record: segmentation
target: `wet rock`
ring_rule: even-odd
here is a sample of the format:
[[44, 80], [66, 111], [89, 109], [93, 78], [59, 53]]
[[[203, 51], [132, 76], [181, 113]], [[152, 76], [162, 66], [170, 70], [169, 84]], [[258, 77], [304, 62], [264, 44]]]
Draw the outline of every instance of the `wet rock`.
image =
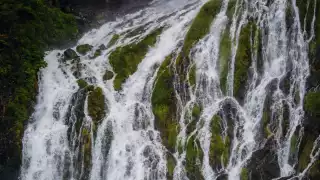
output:
[[65, 52], [64, 50], [64, 60], [69, 60], [74, 59], [78, 57], [77, 53], [73, 50], [69, 48], [69, 50], [68, 48]]
[[108, 48], [103, 44], [102, 43], [99, 47], [100, 50], [106, 50]]
[[112, 71], [106, 70], [105, 74], [103, 76], [103, 80], [106, 80], [104, 81], [112, 79], [114, 77], [114, 73]]
[[273, 148], [276, 143], [273, 139], [270, 138], [262, 149], [253, 152], [252, 156], [247, 166], [248, 174], [250, 175], [250, 179], [272, 179], [280, 176], [280, 168], [278, 164], [277, 157], [276, 149]]
[[76, 48], [77, 52], [81, 54], [82, 55], [88, 54], [86, 53], [88, 52], [94, 47], [88, 44], [84, 44], [82, 45], [78, 45]]

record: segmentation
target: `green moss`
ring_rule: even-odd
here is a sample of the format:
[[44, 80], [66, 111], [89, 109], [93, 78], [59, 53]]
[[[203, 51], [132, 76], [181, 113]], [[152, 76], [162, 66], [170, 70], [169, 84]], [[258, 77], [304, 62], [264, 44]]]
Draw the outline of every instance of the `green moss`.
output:
[[305, 96], [304, 107], [305, 109], [309, 114], [317, 116], [320, 115], [320, 92], [310, 92]]
[[231, 41], [229, 37], [229, 31], [224, 31], [222, 37], [220, 44], [219, 63], [220, 81], [220, 85], [221, 89], [224, 94], [226, 93], [227, 80], [228, 70], [228, 64], [231, 52]]
[[91, 117], [93, 122], [97, 123], [98, 121], [102, 120], [105, 115], [105, 99], [101, 88], [98, 87], [93, 90], [93, 91], [89, 93], [88, 100], [88, 112], [90, 116]]
[[298, 136], [294, 134], [291, 139], [290, 142], [290, 153], [292, 154], [296, 152], [298, 145]]
[[176, 162], [173, 156], [171, 155], [167, 155], [167, 171], [168, 169], [167, 174], [167, 178], [168, 180], [173, 179], [174, 169], [176, 165]]
[[310, 179], [319, 179], [320, 177], [320, 160], [317, 160], [311, 167], [309, 172]]
[[110, 64], [111, 64], [113, 68], [115, 73], [117, 74], [114, 81], [114, 86], [115, 90], [120, 90], [121, 88], [122, 83], [132, 74], [137, 70], [138, 65], [145, 56], [148, 51], [150, 46], [152, 46], [156, 43], [157, 37], [161, 32], [163, 28], [159, 28], [148, 35], [141, 41], [137, 43], [127, 45], [123, 47], [119, 47], [114, 51], [110, 54], [109, 58]]
[[221, 0], [210, 0], [202, 7], [193, 22], [186, 36], [183, 48], [184, 55], [188, 55], [190, 50], [194, 44], [202, 38], [209, 32], [211, 23], [218, 12], [219, 12], [222, 2]]
[[248, 75], [248, 71], [252, 60], [251, 59], [251, 44], [250, 46], [251, 40], [251, 32], [256, 32], [256, 26], [254, 23], [250, 22], [242, 28], [240, 34], [238, 47], [235, 59], [235, 63], [234, 82], [234, 96], [238, 98], [238, 99], [242, 99], [241, 88], [244, 88], [247, 82]]
[[[190, 50], [193, 46], [195, 44], [209, 32], [210, 28], [210, 26], [214, 18], [219, 11], [222, 3], [222, 0], [210, 0], [202, 7], [196, 17], [193, 21], [190, 28], [187, 33], [182, 50], [177, 59], [176, 60], [177, 71], [180, 76], [180, 81], [184, 82], [186, 78], [185, 67], [189, 67], [188, 66], [191, 62], [188, 56], [190, 52]], [[191, 85], [193, 84], [192, 79], [190, 83]]]
[[114, 75], [112, 71], [106, 70], [106, 71], [103, 77], [103, 80], [108, 80], [112, 79]]
[[174, 89], [173, 83], [174, 75], [173, 71], [169, 67], [172, 56], [168, 56], [162, 64], [158, 72], [156, 81], [152, 95], [151, 101], [152, 103], [152, 109], [155, 116], [155, 125], [156, 129], [160, 131], [160, 134], [164, 145], [170, 152], [174, 152], [175, 148], [176, 141], [176, 137], [178, 132], [178, 123], [175, 118], [176, 109]]
[[115, 33], [109, 42], [107, 46], [107, 48], [111, 47], [112, 46], [117, 42], [120, 37], [120, 35], [116, 34]]
[[88, 84], [85, 80], [81, 79], [80, 79], [76, 81], [78, 82], [77, 83], [79, 87], [80, 89], [81, 87], [81, 89], [86, 87]]
[[195, 85], [196, 83], [196, 65], [194, 65], [190, 68], [189, 75], [189, 82], [191, 86]]
[[1, 103], [0, 121], [2, 125], [0, 128], [0, 144], [1, 148], [0, 159], [0, 175], [2, 172], [3, 168], [7, 168], [17, 170], [21, 165], [21, 156], [22, 138], [24, 130], [24, 126], [32, 113], [38, 88], [37, 74], [40, 69], [46, 66], [44, 59], [44, 53], [49, 46], [61, 45], [70, 40], [74, 39], [77, 33], [77, 28], [75, 19], [72, 15], [64, 13], [57, 8], [47, 5], [46, 1], [40, 0], [17, 1], [7, 0], [2, 0], [0, 4], [0, 22], [1, 26], [0, 31], [0, 83], [1, 91], [0, 95]]
[[240, 180], [249, 180], [249, 173], [247, 168], [242, 168], [240, 176]]
[[102, 52], [100, 49], [97, 49], [94, 54], [93, 57], [90, 57], [93, 59], [98, 57], [101, 56]]
[[201, 166], [203, 157], [203, 153], [200, 146], [200, 142], [198, 140], [197, 141], [193, 135], [188, 141], [187, 143], [186, 150], [186, 163], [185, 165], [186, 173], [189, 179], [205, 180], [204, 179], [204, 177], [202, 175], [201, 170]]
[[201, 110], [200, 106], [196, 105], [195, 104], [192, 110], [192, 115], [195, 120], [199, 118], [200, 116]]
[[212, 119], [211, 126], [211, 133], [212, 133], [211, 137], [210, 146], [209, 157], [210, 165], [215, 169], [219, 167], [220, 168], [221, 168], [223, 163], [225, 166], [228, 162], [229, 155], [229, 151], [230, 141], [228, 137], [227, 137], [224, 139], [223, 140], [221, 126], [220, 124], [222, 120], [220, 116], [216, 115], [214, 115]]
[[77, 52], [83, 55], [84, 55], [93, 48], [92, 47], [92, 46], [88, 44], [84, 44], [82, 45], [78, 45], [76, 48]]
[[302, 148], [300, 152], [299, 151], [299, 155], [298, 168], [299, 172], [302, 172], [308, 165], [310, 161], [310, 154], [312, 150], [313, 146], [313, 144], [314, 140], [316, 139], [310, 136], [306, 136], [308, 137], [305, 137], [305, 141], [302, 145]]
[[86, 169], [90, 168], [91, 164], [91, 135], [89, 130], [85, 128], [84, 129], [83, 127], [81, 136], [82, 146], [82, 150], [83, 158], [84, 168]]
[[269, 127], [270, 117], [270, 113], [268, 109], [264, 109], [262, 118], [263, 124], [264, 134], [267, 138], [271, 136], [272, 134], [272, 133]]

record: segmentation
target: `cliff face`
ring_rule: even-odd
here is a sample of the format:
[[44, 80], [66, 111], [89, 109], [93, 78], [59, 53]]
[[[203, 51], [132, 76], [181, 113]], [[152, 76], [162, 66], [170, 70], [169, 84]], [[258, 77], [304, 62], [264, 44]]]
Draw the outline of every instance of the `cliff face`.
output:
[[[3, 88], [0, 97], [0, 177], [6, 179], [17, 179], [22, 158], [22, 180], [63, 179], [104, 179], [112, 177], [120, 179], [133, 179], [137, 177], [148, 179], [166, 179], [187, 178], [191, 180], [214, 179], [224, 180], [228, 179], [255, 180], [302, 178], [314, 180], [320, 179], [320, 0], [297, 1], [295, 6], [291, 1], [269, 1], [263, 5], [256, 1], [210, 0], [206, 3], [181, 1], [181, 5], [167, 12], [174, 2], [151, 8], [137, 15], [124, 18], [122, 16], [146, 6], [149, 0], [54, 0], [25, 2], [21, 0], [14, 3], [8, 0], [0, 6], [0, 22], [5, 28], [0, 31], [0, 84]], [[39, 69], [46, 67], [44, 60], [44, 51], [51, 46], [65, 47], [68, 42], [76, 40], [84, 32], [107, 22], [107, 27], [96, 30], [80, 39], [77, 46], [63, 51], [57, 50], [50, 52], [46, 59], [48, 66], [38, 75]], [[39, 98], [34, 114], [35, 98], [39, 89]], [[22, 156], [22, 137], [25, 130], [24, 148]]]

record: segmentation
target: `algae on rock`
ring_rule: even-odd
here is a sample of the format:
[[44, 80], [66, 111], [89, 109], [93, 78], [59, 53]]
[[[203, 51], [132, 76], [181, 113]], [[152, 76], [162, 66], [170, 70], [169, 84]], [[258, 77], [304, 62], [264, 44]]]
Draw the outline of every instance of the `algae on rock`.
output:
[[176, 142], [176, 138], [178, 129], [178, 123], [175, 116], [176, 110], [176, 103], [173, 83], [174, 75], [172, 71], [169, 66], [171, 61], [172, 56], [168, 56], [162, 64], [158, 72], [156, 81], [152, 95], [152, 100], [151, 98], [152, 105], [152, 109], [155, 116], [155, 123], [156, 129], [158, 129], [162, 138], [163, 143], [170, 152], [174, 152]]
[[96, 123], [103, 119], [105, 115], [105, 97], [104, 97], [102, 89], [100, 87], [96, 87], [93, 91], [89, 93], [88, 98], [88, 111], [89, 115], [92, 119], [93, 122]]
[[113, 69], [116, 74], [116, 76], [114, 80], [114, 86], [115, 90], [121, 90], [121, 86], [130, 75], [134, 73], [137, 69], [138, 65], [143, 59], [151, 46], [154, 46], [157, 40], [157, 36], [162, 32], [162, 28], [160, 28], [150, 33], [152, 34], [147, 35], [144, 39], [137, 43], [133, 43], [125, 46], [116, 48], [115, 51], [112, 52], [109, 57], [110, 64], [112, 65]]
[[223, 138], [221, 126], [222, 120], [220, 116], [218, 115], [214, 115], [211, 122], [211, 134], [212, 132], [211, 138], [209, 156], [210, 161], [210, 165], [215, 169], [219, 169], [227, 165], [229, 157], [229, 150], [230, 142], [229, 137]]
[[77, 52], [81, 54], [82, 55], [88, 54], [86, 53], [92, 49], [94, 47], [88, 44], [81, 44], [83, 45], [78, 45], [76, 48]]

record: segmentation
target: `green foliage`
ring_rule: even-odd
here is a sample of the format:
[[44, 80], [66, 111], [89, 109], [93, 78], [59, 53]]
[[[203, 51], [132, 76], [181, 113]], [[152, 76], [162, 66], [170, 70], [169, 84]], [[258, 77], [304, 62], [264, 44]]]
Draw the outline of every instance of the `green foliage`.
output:
[[114, 45], [118, 40], [120, 36], [117, 34], [113, 35], [113, 36], [109, 42], [107, 46], [107, 48], [108, 48]]
[[191, 179], [203, 180], [204, 178], [202, 175], [201, 170], [201, 166], [203, 157], [203, 153], [201, 149], [199, 140], [196, 139], [195, 136], [192, 136], [188, 141], [186, 147], [186, 162], [185, 167], [188, 178]]
[[229, 137], [226, 137], [225, 140], [223, 139], [222, 134], [221, 126], [220, 124], [222, 120], [220, 116], [218, 115], [214, 115], [212, 119], [211, 126], [211, 134], [212, 132], [211, 138], [209, 156], [210, 164], [213, 168], [222, 167], [222, 164], [226, 165], [228, 161], [229, 156], [229, 152], [230, 142]]
[[176, 138], [178, 129], [178, 123], [175, 119], [176, 108], [175, 103], [175, 97], [173, 83], [174, 75], [172, 71], [169, 67], [171, 59], [171, 56], [168, 56], [162, 64], [158, 72], [157, 77], [156, 83], [154, 86], [151, 102], [152, 102], [152, 109], [155, 116], [155, 123], [156, 129], [158, 129], [162, 138], [163, 143], [168, 150], [172, 152], [174, 151], [176, 142]]
[[[2, 166], [9, 162], [16, 167], [19, 167], [21, 147], [21, 140], [23, 133], [23, 125], [30, 115], [35, 98], [37, 89], [37, 73], [40, 68], [45, 67], [46, 63], [43, 60], [44, 54], [44, 50], [51, 45], [59, 45], [75, 37], [77, 31], [75, 18], [71, 15], [62, 13], [59, 9], [48, 7], [43, 0], [30, 0], [26, 1], [20, 0], [2, 0], [0, 4], [0, 22], [1, 26], [0, 31], [0, 87], [2, 88], [0, 96], [0, 118], [1, 122], [0, 131], [0, 145], [3, 150], [0, 154], [0, 161]], [[15, 163], [10, 161], [16, 159]]]
[[77, 79], [77, 83], [79, 87], [80, 88], [82, 88], [80, 89], [87, 87], [88, 83], [84, 80], [83, 79], [79, 79], [78, 81]]
[[219, 63], [220, 81], [220, 86], [223, 93], [226, 93], [227, 80], [228, 70], [228, 62], [230, 57], [231, 51], [231, 41], [229, 37], [229, 31], [224, 31], [222, 37], [220, 44]]
[[92, 58], [93, 59], [97, 57], [101, 56], [102, 52], [102, 50], [101, 49], [97, 49], [94, 54]]
[[249, 173], [247, 168], [242, 168], [240, 176], [240, 180], [249, 180]]
[[76, 48], [77, 52], [83, 55], [87, 54], [87, 52], [91, 50], [93, 47], [91, 45], [87, 44], [82, 44], [84, 45], [78, 45]]
[[[219, 11], [222, 3], [222, 0], [210, 0], [202, 7], [196, 17], [193, 21], [190, 28], [189, 29], [185, 38], [181, 53], [179, 55], [176, 61], [177, 71], [180, 76], [181, 82], [185, 81], [186, 77], [185, 68], [186, 67], [190, 64], [190, 60], [188, 56], [189, 56], [190, 50], [194, 44], [195, 44], [201, 39], [209, 32], [210, 28], [210, 26], [214, 18]], [[195, 83], [195, 73], [192, 72], [190, 75], [191, 75], [191, 80], [189, 76], [190, 85], [196, 84]], [[186, 85], [181, 85], [184, 86]]]
[[176, 162], [173, 156], [171, 155], [167, 155], [167, 171], [168, 169], [167, 175], [167, 179], [170, 180], [168, 179], [173, 179], [174, 169], [176, 165]]
[[182, 50], [185, 55], [188, 55], [190, 50], [194, 44], [202, 38], [209, 32], [211, 23], [218, 12], [219, 12], [222, 2], [221, 0], [210, 0], [202, 7], [200, 11], [197, 15], [192, 24], [186, 36], [184, 43], [183, 50]]
[[195, 85], [196, 83], [196, 65], [194, 65], [190, 68], [189, 75], [189, 82], [191, 86]]
[[86, 169], [90, 168], [91, 164], [91, 140], [92, 142], [91, 137], [90, 130], [88, 130], [85, 126], [82, 130], [81, 139], [82, 150], [83, 158], [84, 168]]
[[159, 28], [148, 35], [141, 41], [137, 43], [130, 44], [123, 47], [119, 47], [114, 51], [110, 54], [109, 58], [110, 64], [111, 64], [113, 68], [115, 73], [117, 74], [114, 81], [114, 86], [115, 90], [120, 90], [121, 88], [122, 83], [132, 74], [137, 70], [138, 65], [145, 56], [148, 51], [149, 47], [154, 45], [156, 43], [157, 37], [161, 32], [163, 28]]
[[102, 89], [99, 87], [98, 87], [93, 90], [93, 91], [89, 93], [88, 100], [88, 112], [89, 114], [92, 119], [92, 121], [96, 123], [103, 119], [103, 118], [105, 115], [105, 100]]
[[251, 59], [251, 44], [250, 46], [251, 40], [251, 32], [254, 33], [256, 29], [256, 25], [254, 23], [250, 22], [242, 28], [240, 34], [238, 47], [235, 59], [235, 63], [234, 82], [234, 96], [241, 99], [241, 88], [244, 88], [246, 84], [248, 76], [248, 70], [250, 66], [252, 60]]
[[320, 92], [309, 92], [305, 97], [304, 106], [305, 110], [310, 114], [315, 116], [319, 116], [320, 114]]

